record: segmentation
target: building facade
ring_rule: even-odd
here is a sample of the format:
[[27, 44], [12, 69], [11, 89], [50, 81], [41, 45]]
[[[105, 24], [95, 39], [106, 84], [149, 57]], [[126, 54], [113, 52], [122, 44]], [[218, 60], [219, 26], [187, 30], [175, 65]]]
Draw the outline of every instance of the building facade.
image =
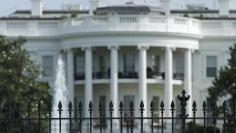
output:
[[[226, 65], [229, 57], [229, 47], [235, 43], [236, 39], [236, 11], [228, 9], [229, 0], [219, 0], [220, 10], [201, 9], [169, 10], [169, 0], [160, 0], [161, 6], [157, 7], [153, 6], [137, 5], [130, 3], [123, 5], [99, 7], [99, 2], [95, 0], [90, 1], [90, 10], [67, 9], [59, 10], [42, 10], [42, 0], [32, 0], [32, 10], [18, 10], [8, 16], [0, 18], [0, 34], [4, 35], [13, 40], [19, 36], [25, 37], [27, 41], [24, 47], [30, 52], [32, 59], [41, 66], [42, 73], [38, 80], [44, 82], [48, 82], [52, 89], [55, 77], [57, 57], [62, 53], [64, 56], [64, 61], [66, 65], [66, 73], [67, 85], [69, 93], [69, 100], [76, 101], [82, 101], [86, 106], [92, 100], [97, 110], [100, 101], [106, 109], [110, 100], [114, 102], [114, 116], [118, 116], [118, 105], [120, 101], [124, 101], [125, 108], [129, 108], [129, 102], [133, 100], [136, 106], [135, 110], [138, 111], [138, 103], [143, 100], [145, 104], [145, 111], [144, 116], [148, 116], [149, 104], [153, 100], [157, 110], [162, 99], [169, 110], [171, 101], [178, 103], [176, 97], [182, 90], [186, 90], [187, 94], [191, 96], [187, 109], [188, 113], [192, 115], [190, 103], [194, 100], [200, 105], [207, 97], [207, 89], [211, 84], [212, 80], [216, 75], [221, 66]], [[167, 111], [167, 116], [172, 115]], [[84, 115], [89, 116], [86, 112]]]

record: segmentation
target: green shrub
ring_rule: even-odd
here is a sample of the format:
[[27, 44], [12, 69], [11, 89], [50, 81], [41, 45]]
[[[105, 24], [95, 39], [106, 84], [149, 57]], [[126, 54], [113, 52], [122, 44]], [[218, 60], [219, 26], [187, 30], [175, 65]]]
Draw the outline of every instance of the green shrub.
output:
[[[194, 122], [190, 122], [188, 123], [187, 124], [187, 125], [185, 133], [193, 133], [194, 129], [194, 125], [195, 127], [195, 129], [196, 133], [204, 133], [204, 126], [197, 124], [192, 123]], [[214, 127], [210, 126], [206, 126], [206, 132], [209, 133], [214, 133], [214, 129], [215, 131]], [[216, 128], [216, 133], [220, 133], [220, 129], [218, 128]]]

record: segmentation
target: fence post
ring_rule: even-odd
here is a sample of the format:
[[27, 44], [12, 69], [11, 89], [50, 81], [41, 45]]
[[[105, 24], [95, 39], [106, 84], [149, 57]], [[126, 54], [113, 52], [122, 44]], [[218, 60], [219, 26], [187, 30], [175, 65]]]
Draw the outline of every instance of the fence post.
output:
[[234, 100], [233, 105], [233, 115], [234, 119], [233, 117], [234, 125], [234, 130], [233, 128], [234, 133], [236, 132], [236, 108], [235, 110], [236, 106], [236, 102]]
[[192, 112], [193, 110], [193, 133], [196, 133], [195, 125], [196, 121], [196, 117], [197, 105], [195, 99], [192, 106], [193, 107]]
[[207, 108], [206, 101], [204, 101], [203, 104], [203, 110], [204, 124], [204, 133], [206, 133], [206, 114]]
[[59, 119], [59, 133], [61, 133], [61, 114], [63, 110], [62, 109], [62, 105], [61, 100], [58, 105]]
[[144, 120], [143, 115], [144, 109], [144, 105], [143, 101], [141, 101], [140, 106], [141, 120], [141, 133], [143, 133], [143, 118]]
[[171, 109], [172, 119], [172, 129], [171, 127], [172, 133], [174, 133], [174, 119], [175, 121], [174, 117], [175, 105], [173, 100], [171, 103], [171, 107], [170, 111]]
[[161, 101], [160, 109], [161, 113], [161, 133], [164, 133], [164, 116], [163, 118], [164, 114], [164, 110], [165, 111], [164, 107], [164, 103], [165, 102]]
[[190, 95], [186, 96], [186, 91], [184, 90], [183, 89], [181, 97], [179, 94], [178, 97], [179, 101], [180, 99], [181, 105], [181, 112], [180, 117], [182, 120], [182, 133], [186, 132], [185, 131], [186, 118], [188, 117], [188, 114], [186, 114], [186, 110], [187, 102], [190, 98]]
[[120, 116], [120, 133], [123, 133], [123, 110], [124, 112], [123, 106], [123, 102], [121, 101], [119, 106]]
[[49, 133], [51, 133], [51, 118], [52, 120], [51, 115], [52, 108], [51, 105], [51, 100], [49, 100], [48, 107], [49, 119], [48, 123], [49, 121]]
[[131, 133], [133, 133], [134, 119], [133, 120], [134, 114], [134, 104], [132, 100], [130, 103], [130, 111], [131, 125]]
[[92, 119], [93, 105], [91, 101], [90, 100], [89, 107], [89, 111], [88, 109], [89, 113], [89, 119], [90, 123], [89, 121], [90, 125], [89, 123], [90, 133], [92, 133]]
[[20, 133], [21, 131], [20, 132], [21, 126], [21, 117], [20, 119], [21, 115], [20, 117], [21, 113], [20, 110], [21, 112], [20, 107], [20, 103], [17, 103], [16, 107], [17, 105], [17, 113], [18, 127], [18, 132]]
[[78, 109], [79, 113], [79, 129], [80, 133], [82, 133], [82, 117], [83, 105], [81, 101], [79, 103], [79, 111]]
[[214, 121], [213, 119], [214, 125], [214, 133], [216, 133], [216, 124], [217, 120], [216, 119], [217, 115], [216, 108], [217, 110], [216, 103], [214, 103], [213, 106], [213, 115]]
[[153, 119], [154, 115], [153, 117], [154, 107], [154, 103], [152, 99], [150, 106], [151, 116], [151, 133], [153, 133], [153, 121], [154, 117]]
[[68, 106], [69, 116], [69, 133], [71, 133], [72, 123], [72, 110], [73, 112], [72, 106], [72, 102], [70, 101]]
[[100, 133], [102, 133], [102, 125], [103, 127], [102, 118], [102, 113], [103, 111], [101, 102], [99, 102], [99, 114], [100, 122], [99, 126], [100, 130]]
[[113, 104], [111, 100], [109, 104], [110, 120], [110, 133], [112, 133], [113, 129], [112, 131], [113, 126], [112, 128], [113, 121], [112, 120], [112, 116], [114, 109], [113, 108]]
[[224, 118], [223, 123], [223, 133], [227, 132], [226, 131], [226, 101], [224, 101], [223, 104], [223, 114]]
[[10, 133], [10, 122], [11, 124], [10, 119], [10, 103], [8, 99], [7, 104], [7, 133]]

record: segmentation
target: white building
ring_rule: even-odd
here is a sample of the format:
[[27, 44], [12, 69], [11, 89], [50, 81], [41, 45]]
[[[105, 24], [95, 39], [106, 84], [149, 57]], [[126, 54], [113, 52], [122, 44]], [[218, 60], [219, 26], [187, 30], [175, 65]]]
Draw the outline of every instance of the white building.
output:
[[[236, 42], [236, 10], [229, 10], [229, 0], [219, 0], [220, 10], [212, 10], [204, 8], [196, 8], [181, 10], [169, 10], [169, 0], [160, 0], [161, 7], [154, 6], [136, 5], [131, 3], [123, 5], [100, 7], [98, 0], [90, 0], [91, 10], [76, 10], [79, 8], [73, 8], [70, 10], [66, 7], [62, 10], [42, 10], [42, 0], [32, 0], [32, 10], [18, 10], [8, 16], [0, 18], [0, 33], [12, 39], [22, 36], [26, 38], [27, 42], [24, 47], [30, 51], [33, 60], [40, 65], [43, 72], [39, 79], [53, 85], [54, 80], [57, 56], [63, 51], [65, 55], [67, 78], [67, 84], [70, 95], [69, 99], [72, 100], [83, 101], [87, 106], [90, 100], [94, 103], [95, 109], [98, 109], [98, 105], [99, 101], [108, 106], [110, 100], [114, 101], [114, 116], [118, 116], [118, 107], [119, 101], [124, 101], [125, 108], [128, 108], [129, 101], [134, 100], [136, 113], [138, 115], [139, 102], [143, 100], [145, 104], [145, 116], [149, 115], [149, 106], [151, 101], [154, 100], [155, 106], [159, 105], [161, 100], [165, 101], [165, 105], [169, 106], [172, 100], [176, 101], [176, 97], [184, 88], [191, 97], [190, 103], [195, 99], [200, 108], [202, 103], [206, 99], [207, 93], [206, 88], [210, 86], [213, 78], [217, 73], [221, 66], [225, 65], [229, 56], [228, 48]], [[191, 114], [191, 107], [188, 105], [188, 113]]]

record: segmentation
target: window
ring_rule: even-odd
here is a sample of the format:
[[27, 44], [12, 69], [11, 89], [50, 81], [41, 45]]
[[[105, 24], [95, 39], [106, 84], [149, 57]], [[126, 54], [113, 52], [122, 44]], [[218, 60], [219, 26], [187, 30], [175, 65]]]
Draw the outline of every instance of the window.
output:
[[176, 55], [175, 60], [175, 77], [173, 78], [178, 79], [180, 80], [184, 78], [184, 59], [183, 55]]
[[154, 57], [153, 55], [153, 69], [155, 74], [159, 74], [160, 72], [160, 56], [159, 55], [155, 55]]
[[42, 59], [42, 66], [43, 74], [42, 72], [43, 77], [52, 77], [53, 75], [53, 67], [54, 61], [53, 60], [53, 56], [43, 56]]
[[135, 60], [135, 58], [133, 54], [125, 54], [124, 57], [124, 72], [134, 72]]
[[98, 57], [99, 61], [99, 72], [105, 72], [105, 59], [103, 55], [101, 55]]
[[75, 58], [75, 71], [76, 75], [80, 75], [84, 73], [84, 56], [80, 55], [76, 55]]
[[207, 56], [207, 61], [206, 76], [209, 77], [215, 77], [217, 72], [217, 57], [215, 56]]
[[131, 100], [134, 104], [135, 106], [134, 100], [135, 102], [135, 98], [134, 95], [125, 95], [124, 98], [124, 114], [125, 112], [127, 116], [130, 116], [129, 110], [130, 108], [130, 106]]

